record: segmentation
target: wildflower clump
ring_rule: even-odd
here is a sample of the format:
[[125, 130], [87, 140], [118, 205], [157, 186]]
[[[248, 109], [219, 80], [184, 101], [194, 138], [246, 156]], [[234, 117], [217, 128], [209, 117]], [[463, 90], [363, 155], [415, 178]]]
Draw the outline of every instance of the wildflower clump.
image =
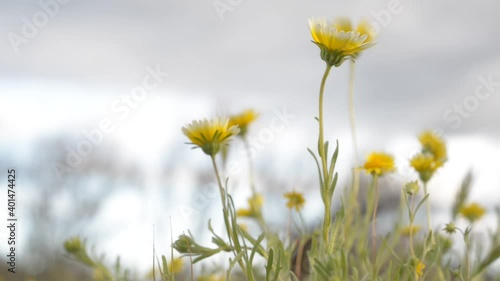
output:
[[[252, 147], [247, 136], [250, 127], [259, 115], [254, 110], [247, 110], [227, 118], [220, 117], [194, 121], [181, 129], [192, 145], [210, 156], [221, 201], [223, 232], [219, 233], [220, 225], [213, 225], [208, 219], [208, 232], [195, 234], [212, 243], [208, 245], [197, 242], [193, 233], [182, 234], [171, 245], [170, 264], [164, 256], [153, 258], [152, 280], [184, 280], [212, 281], [227, 280], [269, 281], [292, 280], [492, 280], [487, 269], [500, 258], [500, 228], [488, 235], [491, 240], [487, 248], [473, 240], [484, 236], [476, 236], [472, 223], [482, 217], [486, 211], [478, 204], [467, 204], [471, 177], [465, 179], [452, 209], [453, 221], [459, 215], [469, 220], [472, 224], [462, 231], [451, 221], [443, 229], [450, 234], [462, 234], [464, 251], [452, 251], [452, 237], [434, 231], [431, 222], [430, 194], [426, 191], [429, 180], [448, 160], [446, 145], [442, 138], [432, 131], [423, 132], [418, 138], [422, 148], [409, 162], [418, 173], [421, 181], [415, 178], [400, 187], [402, 197], [400, 209], [396, 210], [394, 203], [386, 204], [380, 210], [386, 218], [386, 225], [394, 223], [394, 231], [378, 236], [379, 185], [386, 190], [396, 183], [393, 179], [382, 178], [396, 170], [394, 156], [383, 152], [371, 152], [362, 165], [358, 160], [353, 97], [355, 61], [364, 50], [374, 45], [375, 36], [368, 22], [362, 22], [355, 28], [348, 19], [339, 19], [330, 23], [322, 19], [311, 19], [309, 25], [314, 42], [321, 50], [321, 57], [327, 64], [320, 84], [317, 121], [318, 129], [317, 149], [308, 148], [318, 172], [318, 186], [321, 202], [324, 213], [322, 224], [313, 229], [306, 224], [301, 212], [305, 204], [304, 194], [294, 191], [283, 194], [288, 210], [288, 225], [286, 236], [279, 222], [273, 220], [273, 225], [265, 224], [263, 208], [264, 198], [257, 190], [253, 176]], [[345, 61], [350, 59], [349, 106], [354, 156], [354, 168], [351, 182], [344, 173], [337, 173], [337, 160], [345, 157], [337, 141], [334, 145], [325, 138], [327, 117], [323, 109], [326, 83], [330, 72]], [[225, 157], [231, 148], [227, 143], [236, 136], [244, 143], [248, 156], [248, 179], [252, 192], [244, 207], [237, 209], [239, 200], [230, 193], [231, 188], [235, 177], [227, 169], [231, 169], [231, 162], [227, 163]], [[114, 267], [105, 267], [103, 258], [87, 256], [84, 241], [72, 237], [64, 245], [69, 255], [94, 270], [94, 281], [124, 280], [136, 280], [120, 269], [119, 258]], [[426, 204], [427, 228], [425, 232], [416, 223], [420, 208]], [[338, 181], [346, 185], [345, 193], [338, 202], [334, 199]], [[181, 259], [174, 259], [174, 250], [183, 257], [189, 257], [192, 270], [188, 271]], [[260, 227], [260, 232], [240, 222], [240, 217], [246, 217]], [[206, 270], [205, 266], [214, 264], [211, 260], [219, 255], [224, 264]], [[291, 171], [287, 180], [294, 180], [309, 170]], [[362, 169], [366, 171], [372, 182], [360, 181]], [[358, 192], [361, 185], [368, 187], [362, 194]], [[274, 214], [274, 218], [284, 218], [282, 212]], [[408, 223], [402, 218], [407, 208]], [[197, 262], [208, 260], [200, 269]], [[270, 185], [261, 185], [265, 191]], [[500, 220], [500, 207], [496, 212]], [[300, 225], [293, 219], [300, 218]], [[418, 196], [421, 188], [424, 196]], [[222, 162], [221, 171], [217, 162]]]

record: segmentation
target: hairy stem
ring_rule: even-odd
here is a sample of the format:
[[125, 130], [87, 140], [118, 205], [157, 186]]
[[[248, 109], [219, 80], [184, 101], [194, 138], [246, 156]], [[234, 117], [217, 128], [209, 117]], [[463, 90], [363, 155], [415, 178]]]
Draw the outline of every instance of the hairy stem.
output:
[[[430, 198], [428, 197], [425, 203], [426, 203], [426, 211], [427, 223], [428, 231], [430, 231], [432, 230], [431, 213]], [[423, 183], [424, 191], [424, 196], [426, 196], [428, 195], [427, 186], [427, 182], [425, 182]]]
[[331, 198], [329, 198], [329, 188], [330, 176], [328, 173], [327, 155], [325, 155], [324, 138], [324, 126], [323, 101], [325, 84], [330, 71], [332, 67], [331, 65], [327, 65], [321, 82], [319, 98], [319, 136], [318, 145], [319, 155], [321, 159], [322, 170], [323, 174], [323, 182], [320, 187], [323, 200], [325, 207], [325, 216], [323, 226], [323, 238], [327, 245], [329, 243], [329, 239], [331, 222]]

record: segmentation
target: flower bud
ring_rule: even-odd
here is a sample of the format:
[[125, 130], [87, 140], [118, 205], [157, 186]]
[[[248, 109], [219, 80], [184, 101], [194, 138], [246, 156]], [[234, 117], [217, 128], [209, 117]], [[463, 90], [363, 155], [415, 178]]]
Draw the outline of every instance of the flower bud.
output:
[[444, 230], [450, 234], [452, 234], [456, 232], [456, 224], [455, 226], [454, 222], [450, 222], [445, 226]]
[[411, 196], [416, 195], [419, 191], [419, 186], [418, 181], [415, 181], [407, 183], [404, 187], [406, 193]]

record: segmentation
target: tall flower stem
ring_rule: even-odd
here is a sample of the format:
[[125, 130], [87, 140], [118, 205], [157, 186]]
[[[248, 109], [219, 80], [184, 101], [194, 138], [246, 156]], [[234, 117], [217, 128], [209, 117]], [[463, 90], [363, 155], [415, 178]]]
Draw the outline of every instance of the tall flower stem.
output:
[[221, 181], [220, 176], [217, 165], [215, 159], [215, 158], [212, 154], [211, 158], [214, 170], [219, 188], [221, 200], [221, 204], [222, 202], [224, 213], [226, 210], [226, 201], [224, 188]]
[[415, 197], [416, 196], [412, 195], [411, 202], [411, 206], [410, 225], [409, 237], [410, 247], [410, 251], [413, 257], [415, 256], [414, 246], [413, 241], [413, 231], [414, 225], [415, 209]]
[[374, 268], [376, 268], [376, 259], [377, 241], [376, 222], [378, 205], [379, 201], [378, 180], [378, 176], [374, 174], [373, 178], [374, 196], [374, 204], [372, 220], [372, 231], [371, 235], [372, 241], [372, 259]]
[[[431, 231], [432, 229], [431, 215], [430, 202], [429, 197], [428, 197], [425, 203], [426, 203], [426, 213], [427, 221], [428, 231]], [[426, 196], [428, 195], [427, 186], [427, 182], [426, 180], [423, 184], [424, 190], [424, 196]]]
[[349, 230], [352, 223], [353, 218], [357, 215], [358, 205], [359, 186], [360, 180], [359, 157], [358, 150], [357, 137], [356, 122], [354, 104], [354, 89], [355, 67], [355, 63], [351, 61], [350, 67], [349, 82], [348, 97], [349, 119], [351, 130], [351, 135], [352, 143], [354, 154], [354, 159], [353, 180], [352, 191], [350, 195], [350, 201], [344, 224], [346, 228], [345, 235], [350, 235]]
[[355, 62], [350, 62], [349, 86], [349, 97], [348, 101], [349, 105], [349, 120], [351, 129], [353, 152], [354, 150], [354, 164], [356, 168], [354, 170], [354, 180], [353, 187], [355, 199], [357, 200], [359, 189], [359, 182], [360, 170], [357, 168], [359, 164], [358, 144], [357, 139], [356, 120], [354, 104], [354, 88], [355, 70], [355, 66], [356, 66]]
[[255, 186], [254, 177], [254, 173], [252, 157], [250, 144], [247, 138], [245, 137], [243, 137], [243, 141], [245, 149], [247, 154], [248, 166], [249, 176], [249, 180], [253, 196], [256, 196], [257, 194]]
[[465, 232], [457, 228], [458, 231], [462, 234], [465, 246], [466, 269], [467, 269], [466, 274], [466, 281], [471, 281], [470, 276], [471, 267], [470, 256], [470, 247], [468, 239], [469, 238], [467, 233], [469, 233], [470, 233], [470, 229], [469, 232], [466, 230]]
[[328, 246], [329, 241], [331, 221], [331, 199], [329, 195], [329, 188], [330, 177], [328, 174], [327, 155], [325, 155], [324, 126], [323, 121], [324, 117], [323, 110], [323, 101], [325, 84], [330, 71], [332, 67], [332, 65], [327, 64], [322, 80], [320, 88], [319, 101], [319, 136], [318, 145], [319, 155], [321, 159], [321, 162], [323, 174], [323, 181], [320, 186], [321, 190], [322, 197], [325, 207], [325, 216], [323, 226], [323, 238]]
[[[220, 174], [215, 160], [215, 156], [211, 154], [211, 158], [214, 170], [219, 188], [221, 198], [221, 202], [223, 206], [223, 213], [225, 225], [229, 241], [231, 243], [238, 242], [234, 240], [238, 239], [238, 237], [234, 237], [232, 234], [226, 200], [226, 193], [220, 178]], [[243, 264], [243, 263], [240, 258], [238, 261], [238, 263], [242, 270], [245, 275], [248, 279], [247, 271], [246, 273], [246, 268]], [[236, 248], [234, 251], [236, 256], [238, 251]]]

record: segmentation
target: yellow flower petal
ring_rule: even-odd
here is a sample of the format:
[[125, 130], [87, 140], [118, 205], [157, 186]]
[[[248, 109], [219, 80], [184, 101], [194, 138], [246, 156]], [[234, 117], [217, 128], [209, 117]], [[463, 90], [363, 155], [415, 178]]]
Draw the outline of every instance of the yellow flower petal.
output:
[[192, 144], [202, 149], [207, 154], [213, 156], [219, 152], [220, 146], [226, 144], [232, 136], [236, 135], [240, 132], [237, 126], [229, 126], [229, 119], [227, 118], [218, 117], [209, 120], [205, 119], [198, 121], [194, 121], [182, 128], [182, 132], [188, 137]]
[[258, 114], [253, 110], [252, 109], [248, 109], [236, 115], [232, 115], [229, 119], [229, 127], [233, 126], [237, 126], [240, 130], [240, 136], [245, 136], [248, 129], [248, 126], [258, 118]]
[[415, 272], [418, 278], [423, 276], [423, 270], [424, 270], [426, 266], [420, 261], [419, 260], [416, 266], [415, 271]]
[[351, 21], [345, 18], [340, 18], [330, 23], [325, 19], [322, 18], [318, 19], [311, 18], [309, 21], [309, 26], [312, 37], [314, 41], [322, 50], [321, 55], [322, 59], [330, 65], [340, 66], [346, 59], [354, 60], [360, 52], [374, 45], [373, 38], [374, 38], [374, 34], [369, 27], [368, 22], [361, 22], [360, 26], [354, 31]]
[[423, 151], [432, 154], [437, 162], [442, 162], [444, 163], [447, 159], [447, 149], [444, 140], [440, 136], [435, 133], [431, 131], [425, 131], [419, 135], [419, 140], [423, 147]]
[[474, 222], [480, 219], [486, 212], [486, 210], [480, 205], [476, 203], [471, 203], [471, 204], [464, 206], [460, 208], [459, 213], [470, 221], [470, 222]]
[[380, 176], [394, 171], [395, 169], [394, 159], [391, 155], [381, 152], [373, 152], [368, 156], [366, 161], [363, 167], [367, 173], [374, 175], [378, 175]]

